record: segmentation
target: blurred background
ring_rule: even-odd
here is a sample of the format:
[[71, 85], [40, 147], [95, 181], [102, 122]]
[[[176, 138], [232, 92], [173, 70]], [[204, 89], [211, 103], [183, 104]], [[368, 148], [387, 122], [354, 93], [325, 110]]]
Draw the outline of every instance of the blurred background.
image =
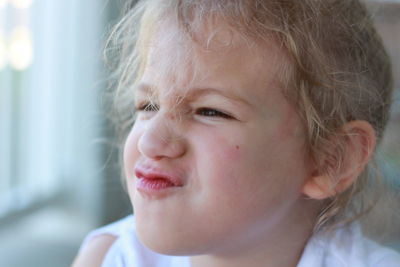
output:
[[106, 120], [102, 104], [107, 76], [102, 60], [103, 46], [111, 25], [115, 23], [125, 1], [87, 0], [70, 0], [66, 1], [50, 0], [0, 0], [0, 267], [39, 266], [69, 266], [78, 249], [83, 237], [89, 230], [123, 216], [131, 212], [121, 185], [116, 151], [110, 141], [113, 135], [112, 129]]
[[[82, 240], [89, 230], [118, 219], [131, 212], [127, 197], [121, 187], [116, 148], [112, 144], [113, 130], [106, 118], [103, 104], [107, 75], [102, 59], [102, 51], [108, 30], [117, 20], [124, 1], [90, 0], [70, 0], [66, 1], [44, 0], [0, 0], [0, 267], [47, 266], [70, 266]], [[377, 1], [369, 1], [377, 25], [392, 58], [397, 91], [388, 132], [381, 147], [381, 157], [384, 172], [395, 188], [400, 189], [400, 62], [400, 1]], [[392, 246], [400, 249], [400, 236], [393, 236]]]

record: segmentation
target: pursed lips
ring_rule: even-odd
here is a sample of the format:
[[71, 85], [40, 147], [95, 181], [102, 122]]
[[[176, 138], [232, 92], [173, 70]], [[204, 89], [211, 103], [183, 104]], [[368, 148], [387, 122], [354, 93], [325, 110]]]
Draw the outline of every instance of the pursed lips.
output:
[[185, 186], [182, 180], [178, 175], [172, 175], [158, 168], [146, 166], [139, 166], [141, 165], [135, 167], [136, 185], [137, 190], [148, 195], [153, 195], [155, 196], [163, 192], [168, 191], [168, 189], [174, 189]]

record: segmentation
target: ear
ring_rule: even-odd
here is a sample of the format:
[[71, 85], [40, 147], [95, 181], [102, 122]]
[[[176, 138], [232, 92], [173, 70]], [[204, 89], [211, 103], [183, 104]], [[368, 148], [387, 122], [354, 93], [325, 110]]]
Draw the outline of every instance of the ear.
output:
[[[332, 143], [331, 149], [320, 159], [319, 169], [316, 168], [309, 179], [304, 184], [302, 190], [303, 194], [313, 199], [324, 199], [333, 197], [351, 187], [355, 182], [364, 169], [371, 157], [375, 149], [376, 143], [376, 135], [372, 126], [367, 121], [356, 120], [344, 124], [339, 130], [338, 134], [330, 140]], [[342, 150], [337, 148], [344, 145]]]

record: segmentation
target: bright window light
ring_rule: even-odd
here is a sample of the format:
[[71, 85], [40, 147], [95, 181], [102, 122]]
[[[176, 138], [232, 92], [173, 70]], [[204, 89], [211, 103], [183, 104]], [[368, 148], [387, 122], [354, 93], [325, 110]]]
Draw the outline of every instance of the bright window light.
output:
[[0, 8], [6, 7], [5, 6], [7, 2], [7, 0], [0, 0]]
[[11, 4], [16, 8], [29, 8], [31, 5], [33, 1], [34, 0], [10, 0]]
[[33, 58], [33, 49], [31, 33], [29, 29], [25, 27], [17, 27], [12, 31], [11, 36], [9, 47], [9, 62], [12, 67], [17, 70], [23, 70], [27, 68], [31, 65]]

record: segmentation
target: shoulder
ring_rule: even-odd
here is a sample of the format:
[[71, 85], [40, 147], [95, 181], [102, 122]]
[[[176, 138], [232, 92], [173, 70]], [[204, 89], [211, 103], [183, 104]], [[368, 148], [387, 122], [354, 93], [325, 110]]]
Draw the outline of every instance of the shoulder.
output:
[[75, 260], [72, 267], [100, 267], [107, 252], [118, 237], [112, 235], [106, 234], [101, 235], [97, 236], [90, 240], [86, 246], [80, 251]]
[[343, 230], [339, 230], [332, 242], [330, 248], [333, 256], [340, 260], [343, 266], [381, 267], [400, 267], [400, 254], [391, 248], [384, 246], [370, 239], [364, 235], [360, 225], [354, 224], [347, 229]]
[[106, 267], [141, 266], [184, 267], [190, 267], [189, 257], [163, 255], [152, 251], [143, 245], [140, 241], [137, 235], [135, 221], [133, 215], [111, 224], [92, 231], [84, 240], [79, 253], [72, 267]]
[[371, 267], [378, 267], [382, 266], [389, 267], [400, 267], [400, 253], [391, 248], [386, 247], [379, 244], [371, 240], [367, 240], [366, 243], [366, 247], [367, 247], [366, 251], [371, 263]]
[[400, 267], [400, 254], [394, 250], [383, 246], [365, 237], [363, 234], [360, 226], [356, 224], [349, 227], [339, 228], [332, 232], [316, 234], [311, 239], [306, 246], [302, 257], [298, 267], [315, 267], [319, 266], [340, 267], [350, 266], [359, 267]]
[[128, 216], [124, 218], [115, 222], [92, 231], [86, 236], [84, 240], [72, 266], [75, 267], [92, 267], [101, 266], [104, 260], [109, 253], [114, 243], [122, 236], [126, 235], [126, 232], [132, 228], [132, 222], [133, 216]]

